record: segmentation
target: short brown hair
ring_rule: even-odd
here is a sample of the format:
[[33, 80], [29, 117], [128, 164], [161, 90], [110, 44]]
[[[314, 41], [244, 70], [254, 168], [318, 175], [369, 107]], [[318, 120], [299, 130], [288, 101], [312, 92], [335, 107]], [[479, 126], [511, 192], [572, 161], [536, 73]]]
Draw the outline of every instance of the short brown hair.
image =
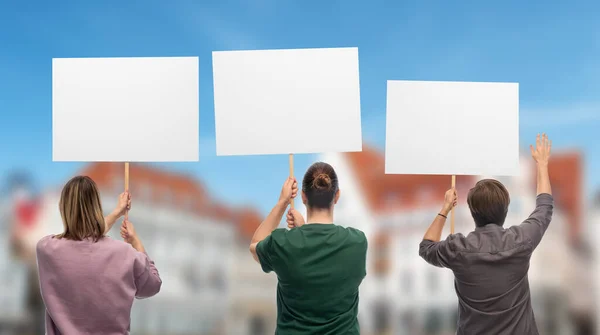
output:
[[510, 202], [510, 196], [503, 184], [496, 180], [489, 179], [480, 180], [468, 193], [467, 202], [476, 226], [481, 227], [491, 223], [492, 224], [503, 225], [507, 215]]
[[59, 207], [64, 227], [64, 232], [56, 237], [72, 240], [82, 240], [88, 238], [92, 238], [95, 242], [104, 236], [106, 227], [98, 190], [95, 182], [90, 178], [86, 176], [77, 176], [68, 181], [61, 192]]

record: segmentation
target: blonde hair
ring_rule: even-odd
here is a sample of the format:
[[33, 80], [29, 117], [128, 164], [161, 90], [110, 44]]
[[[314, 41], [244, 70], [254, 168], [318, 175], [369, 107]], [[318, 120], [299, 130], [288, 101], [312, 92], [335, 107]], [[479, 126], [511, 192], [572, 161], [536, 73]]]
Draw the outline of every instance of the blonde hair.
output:
[[104, 236], [106, 227], [99, 195], [96, 184], [92, 179], [86, 176], [77, 176], [67, 182], [62, 191], [59, 206], [64, 228], [64, 232], [56, 237], [79, 241], [87, 238], [91, 238], [96, 242]]

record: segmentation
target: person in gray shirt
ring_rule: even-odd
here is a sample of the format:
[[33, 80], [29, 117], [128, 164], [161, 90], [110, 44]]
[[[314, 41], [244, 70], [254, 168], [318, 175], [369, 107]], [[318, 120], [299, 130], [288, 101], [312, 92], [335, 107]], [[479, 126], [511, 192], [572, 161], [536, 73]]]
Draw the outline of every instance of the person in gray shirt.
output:
[[448, 214], [458, 201], [455, 188], [446, 192], [444, 206], [427, 231], [419, 248], [419, 255], [431, 265], [452, 269], [455, 279], [455, 288], [458, 298], [459, 317], [456, 335], [480, 335], [539, 335], [532, 309], [528, 276], [529, 263], [533, 252], [541, 240], [551, 221], [553, 210], [553, 200], [548, 171], [548, 160], [550, 156], [551, 144], [546, 134], [537, 137], [535, 148], [530, 146], [531, 153], [537, 165], [537, 192], [536, 207], [532, 214], [522, 223], [508, 228], [503, 228], [507, 214], [510, 198], [506, 189], [499, 181], [487, 179], [479, 181], [469, 192], [467, 202], [476, 226], [475, 230], [466, 236], [459, 233], [450, 235], [447, 239], [440, 241], [443, 228]]

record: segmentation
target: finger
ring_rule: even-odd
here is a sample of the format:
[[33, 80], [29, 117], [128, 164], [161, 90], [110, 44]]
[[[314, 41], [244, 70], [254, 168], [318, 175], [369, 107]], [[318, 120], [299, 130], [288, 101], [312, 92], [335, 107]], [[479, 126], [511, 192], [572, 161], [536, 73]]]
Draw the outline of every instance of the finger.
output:
[[548, 152], [549, 153], [550, 153], [552, 146], [552, 142], [550, 139], [547, 150]]
[[540, 147], [541, 145], [540, 134], [537, 134], [536, 139], [536, 149]]
[[542, 138], [542, 144], [544, 149], [546, 149], [547, 145], [547, 139], [548, 141], [547, 134], [545, 133], [543, 133]]
[[534, 154], [534, 150], [533, 145], [530, 145], [530, 149], [532, 157]]

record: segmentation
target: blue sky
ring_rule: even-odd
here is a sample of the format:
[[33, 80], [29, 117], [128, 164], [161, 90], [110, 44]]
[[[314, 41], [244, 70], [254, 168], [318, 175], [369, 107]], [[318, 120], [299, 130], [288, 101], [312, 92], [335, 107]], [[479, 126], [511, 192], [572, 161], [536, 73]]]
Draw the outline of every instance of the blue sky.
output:
[[[355, 46], [360, 49], [362, 121], [365, 141], [383, 148], [385, 135], [385, 86], [388, 79], [477, 81], [507, 81], [520, 83], [521, 143], [525, 148], [539, 131], [546, 131], [552, 136], [556, 150], [574, 148], [585, 152], [588, 193], [600, 186], [600, 176], [591, 172], [600, 170], [600, 142], [595, 135], [600, 129], [600, 26], [598, 1], [578, 1], [560, 4], [538, 1], [465, 1], [458, 4], [445, 1], [292, 1], [288, 0], [220, 1], [106, 1], [4, 1], [0, 5], [0, 177], [15, 169], [29, 169], [42, 186], [61, 184], [79, 168], [81, 163], [52, 163], [51, 104], [51, 61], [53, 57], [200, 56], [200, 163], [168, 164], [170, 168], [195, 175], [219, 197], [235, 203], [256, 205], [265, 212], [277, 198], [280, 185], [287, 175], [287, 156], [215, 157], [211, 51], [220, 50]], [[296, 171], [303, 171], [314, 158], [308, 154], [296, 157]]]

